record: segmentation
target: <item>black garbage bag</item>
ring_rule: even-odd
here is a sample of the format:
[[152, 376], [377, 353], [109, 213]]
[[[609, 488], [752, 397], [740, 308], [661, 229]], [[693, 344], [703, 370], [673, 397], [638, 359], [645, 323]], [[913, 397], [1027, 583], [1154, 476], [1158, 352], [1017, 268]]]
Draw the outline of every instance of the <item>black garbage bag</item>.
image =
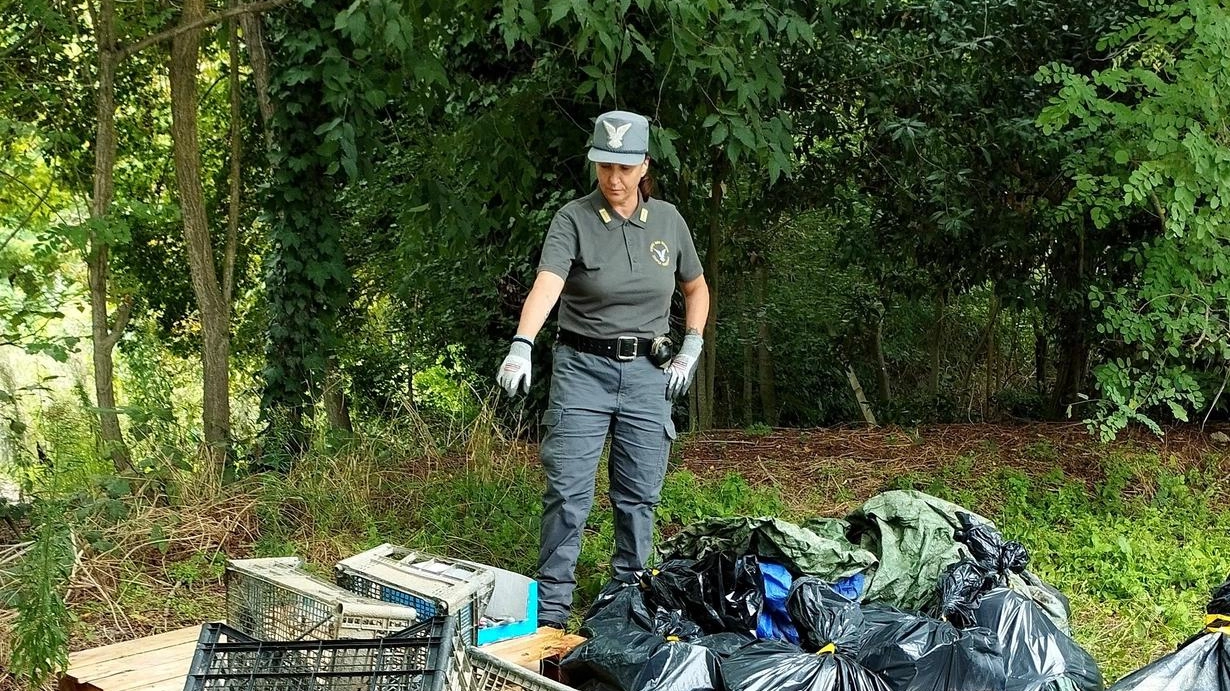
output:
[[648, 606], [671, 611], [689, 611], [697, 597], [699, 578], [695, 568], [697, 563], [693, 560], [681, 559], [673, 559], [664, 562], [653, 568], [644, 570], [639, 577], [640, 586]]
[[726, 658], [736, 653], [742, 648], [757, 639], [749, 635], [735, 632], [721, 632], [723, 633], [712, 634], [696, 639], [693, 643], [711, 650], [721, 658]]
[[892, 691], [880, 677], [865, 668], [852, 658], [840, 652], [820, 654], [805, 653], [796, 646], [776, 640], [761, 640], [748, 645], [722, 663], [722, 674], [728, 691]]
[[[599, 625], [603, 622], [614, 623], [622, 628], [633, 625], [645, 631], [654, 629], [654, 618], [645, 602], [644, 596], [636, 580], [615, 578], [605, 585], [585, 615], [581, 633], [590, 639], [596, 635], [594, 625]], [[598, 627], [604, 629], [611, 627]]]
[[908, 613], [886, 606], [872, 606], [864, 609], [865, 639], [856, 658], [863, 666], [879, 675], [893, 691], [1004, 691], [1007, 682], [1003, 658], [995, 634], [986, 629], [977, 627], [961, 630], [946, 622]]
[[649, 658], [634, 684], [635, 691], [722, 691], [723, 685], [719, 669], [719, 656], [707, 648], [692, 644], [668, 642], [660, 646]]
[[984, 572], [1005, 577], [1010, 573], [1021, 573], [1026, 569], [1029, 559], [1028, 551], [1017, 541], [1004, 541], [1000, 533], [992, 525], [978, 521], [968, 512], [957, 512], [957, 518], [961, 527], [954, 531], [954, 540], [965, 544], [974, 560]]
[[856, 653], [861, 642], [864, 624], [864, 617], [859, 604], [837, 593], [829, 584], [812, 577], [803, 577], [793, 582], [787, 602], [787, 610], [797, 629], [802, 647], [810, 651], [820, 651], [831, 645], [838, 651], [849, 654]]
[[580, 681], [595, 678], [622, 691], [640, 691], [636, 684], [639, 676], [653, 654], [667, 642], [663, 637], [636, 627], [612, 621], [600, 621], [588, 624], [590, 638], [572, 650], [561, 660], [560, 665], [571, 677]]
[[1207, 613], [1213, 615], [1223, 615], [1230, 616], [1230, 578], [1214, 590], [1210, 602], [1206, 608]]
[[1129, 675], [1110, 687], [1110, 691], [1230, 691], [1230, 580], [1226, 580], [1214, 593], [1206, 611], [1205, 630], [1184, 643], [1174, 652], [1162, 657]]
[[663, 637], [668, 641], [691, 641], [705, 635], [699, 625], [689, 620], [679, 611], [668, 611], [659, 609], [654, 611], [654, 619], [653, 632]]
[[757, 559], [754, 555], [737, 556], [729, 553], [715, 553], [697, 563], [695, 567], [698, 581], [695, 596], [690, 600], [688, 612], [707, 634], [729, 631], [751, 634], [755, 631], [763, 599], [761, 577]]
[[982, 594], [994, 585], [993, 580], [988, 580], [987, 574], [973, 561], [963, 560], [947, 567], [939, 585], [938, 617], [962, 628], [973, 626], [975, 611]]
[[1060, 630], [1032, 600], [1014, 591], [1004, 588], [996, 588], [983, 595], [974, 614], [973, 624], [994, 631], [1000, 643], [1008, 679], [1005, 691], [1103, 691], [1103, 682], [1101, 672], [1092, 657], [1075, 641]]

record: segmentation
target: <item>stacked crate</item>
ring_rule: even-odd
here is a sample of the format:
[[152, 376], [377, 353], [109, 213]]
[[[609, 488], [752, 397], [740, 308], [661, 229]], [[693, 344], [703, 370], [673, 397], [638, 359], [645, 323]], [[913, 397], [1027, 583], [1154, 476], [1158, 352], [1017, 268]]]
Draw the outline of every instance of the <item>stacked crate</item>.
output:
[[265, 641], [294, 641], [306, 639], [324, 640], [377, 638], [409, 627], [422, 619], [414, 609], [362, 597], [313, 576], [303, 570], [301, 559], [284, 558], [233, 560], [228, 563], [226, 574], [228, 624], [240, 633]]
[[424, 619], [440, 616], [456, 616], [457, 632], [469, 645], [476, 645], [479, 623], [494, 590], [495, 574], [490, 567], [473, 562], [437, 557], [386, 543], [367, 551], [341, 561], [335, 566], [335, 577], [339, 586], [359, 595], [412, 608]]
[[227, 624], [208, 624], [203, 627], [184, 691], [230, 690], [250, 691], [571, 691], [568, 687], [476, 649], [479, 624], [494, 589], [495, 575], [490, 567], [468, 561], [443, 558], [387, 544], [340, 561], [334, 571], [336, 586], [305, 573], [297, 558], [233, 560], [227, 565]]

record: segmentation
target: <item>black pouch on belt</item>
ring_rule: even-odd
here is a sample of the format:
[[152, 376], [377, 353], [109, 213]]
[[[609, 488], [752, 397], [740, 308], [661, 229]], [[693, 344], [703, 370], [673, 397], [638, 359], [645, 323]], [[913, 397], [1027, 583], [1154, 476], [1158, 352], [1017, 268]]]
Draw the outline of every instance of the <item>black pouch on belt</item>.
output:
[[648, 356], [650, 360], [655, 366], [665, 369], [669, 364], [674, 356], [673, 344], [668, 336], [664, 335], [653, 338]]

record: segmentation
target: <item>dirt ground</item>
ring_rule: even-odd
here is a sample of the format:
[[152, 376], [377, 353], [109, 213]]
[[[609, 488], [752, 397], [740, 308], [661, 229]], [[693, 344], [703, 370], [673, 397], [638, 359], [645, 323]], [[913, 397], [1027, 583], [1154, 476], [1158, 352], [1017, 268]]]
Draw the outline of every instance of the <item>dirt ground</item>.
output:
[[1213, 441], [1218, 429], [1191, 426], [1169, 429], [1161, 439], [1143, 430], [1128, 433], [1109, 445], [1102, 445], [1079, 423], [979, 424], [930, 425], [912, 429], [859, 427], [812, 429], [777, 429], [764, 436], [753, 436], [742, 430], [716, 430], [697, 435], [682, 449], [683, 466], [704, 478], [738, 472], [751, 484], [774, 486], [793, 509], [806, 513], [837, 515], [848, 513], [865, 499], [890, 486], [896, 479], [911, 473], [931, 473], [953, 464], [967, 464], [974, 478], [1007, 466], [1039, 477], [1059, 467], [1070, 477], [1095, 482], [1103, 477], [1101, 459], [1116, 453], [1126, 455], [1150, 454], [1182, 465], [1215, 455], [1230, 456], [1230, 444]]

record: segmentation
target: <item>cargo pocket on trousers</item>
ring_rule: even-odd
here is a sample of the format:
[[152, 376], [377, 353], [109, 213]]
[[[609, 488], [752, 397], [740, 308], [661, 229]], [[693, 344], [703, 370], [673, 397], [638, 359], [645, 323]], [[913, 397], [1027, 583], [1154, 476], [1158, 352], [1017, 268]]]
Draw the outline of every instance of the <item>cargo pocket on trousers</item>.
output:
[[555, 466], [561, 456], [561, 440], [557, 437], [553, 433], [562, 420], [562, 409], [549, 409], [542, 414], [541, 423], [543, 429], [541, 433], [539, 454], [541, 463], [548, 472]]
[[543, 414], [541, 420], [542, 427], [545, 427], [548, 432], [556, 426], [558, 425], [562, 418], [562, 409], [547, 409]]

